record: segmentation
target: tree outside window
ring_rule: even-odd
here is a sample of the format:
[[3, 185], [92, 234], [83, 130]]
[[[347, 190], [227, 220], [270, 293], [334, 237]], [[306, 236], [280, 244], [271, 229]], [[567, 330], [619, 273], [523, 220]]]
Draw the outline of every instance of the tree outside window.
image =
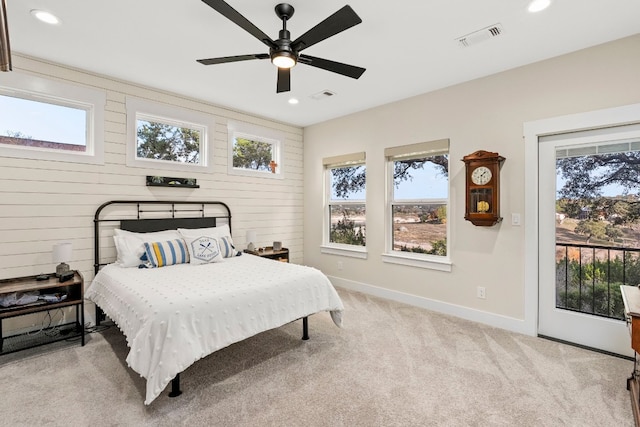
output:
[[272, 143], [239, 136], [234, 138], [233, 152], [233, 156], [232, 160], [234, 168], [239, 168], [267, 172], [272, 172], [272, 167], [273, 163], [278, 163], [274, 155], [274, 144]]
[[366, 168], [364, 164], [351, 166], [333, 167], [328, 168], [331, 192], [328, 205], [329, 209], [329, 242], [348, 245], [366, 246]]
[[151, 120], [137, 120], [137, 147], [136, 154], [138, 158], [149, 159], [190, 164], [200, 164], [201, 136], [201, 131], [195, 129], [168, 124]]

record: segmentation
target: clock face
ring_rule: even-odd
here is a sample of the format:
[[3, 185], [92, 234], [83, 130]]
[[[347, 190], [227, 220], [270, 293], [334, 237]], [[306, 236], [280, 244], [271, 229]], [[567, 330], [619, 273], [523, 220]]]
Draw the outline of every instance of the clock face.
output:
[[471, 178], [472, 182], [476, 185], [484, 185], [491, 181], [492, 173], [490, 169], [484, 166], [480, 166], [472, 171]]

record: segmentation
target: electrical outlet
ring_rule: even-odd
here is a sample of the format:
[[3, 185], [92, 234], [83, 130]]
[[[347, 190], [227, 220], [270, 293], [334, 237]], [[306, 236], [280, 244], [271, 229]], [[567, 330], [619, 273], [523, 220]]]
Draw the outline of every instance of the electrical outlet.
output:
[[338, 261], [337, 264], [337, 268], [339, 271], [343, 270], [343, 263], [342, 261]]
[[485, 287], [482, 287], [478, 286], [477, 289], [477, 298], [484, 299], [486, 298], [486, 291]]

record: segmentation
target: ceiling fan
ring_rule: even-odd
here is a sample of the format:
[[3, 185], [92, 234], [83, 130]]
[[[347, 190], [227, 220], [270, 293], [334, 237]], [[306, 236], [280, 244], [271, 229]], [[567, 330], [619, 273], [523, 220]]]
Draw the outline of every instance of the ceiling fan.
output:
[[348, 4], [293, 41], [290, 37], [290, 32], [286, 29], [287, 20], [291, 18], [294, 13], [294, 7], [288, 4], [282, 3], [275, 6], [276, 15], [282, 20], [283, 28], [279, 32], [279, 39], [273, 40], [223, 0], [201, 0], [206, 4], [248, 32], [269, 47], [269, 53], [250, 54], [197, 60], [201, 64], [208, 65], [257, 59], [270, 59], [272, 63], [278, 67], [277, 80], [277, 93], [290, 91], [290, 69], [298, 63], [308, 65], [357, 79], [364, 73], [365, 69], [363, 68], [312, 56], [300, 54], [301, 51], [311, 46], [362, 22], [359, 17]]

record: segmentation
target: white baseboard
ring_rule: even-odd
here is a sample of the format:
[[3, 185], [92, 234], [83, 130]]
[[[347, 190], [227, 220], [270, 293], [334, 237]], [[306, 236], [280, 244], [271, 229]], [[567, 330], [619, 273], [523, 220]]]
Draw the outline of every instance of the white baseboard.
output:
[[522, 334], [533, 336], [533, 334], [522, 319], [518, 319], [461, 306], [392, 290], [333, 276], [328, 276], [334, 286], [363, 293], [382, 298], [418, 307], [453, 316]]

